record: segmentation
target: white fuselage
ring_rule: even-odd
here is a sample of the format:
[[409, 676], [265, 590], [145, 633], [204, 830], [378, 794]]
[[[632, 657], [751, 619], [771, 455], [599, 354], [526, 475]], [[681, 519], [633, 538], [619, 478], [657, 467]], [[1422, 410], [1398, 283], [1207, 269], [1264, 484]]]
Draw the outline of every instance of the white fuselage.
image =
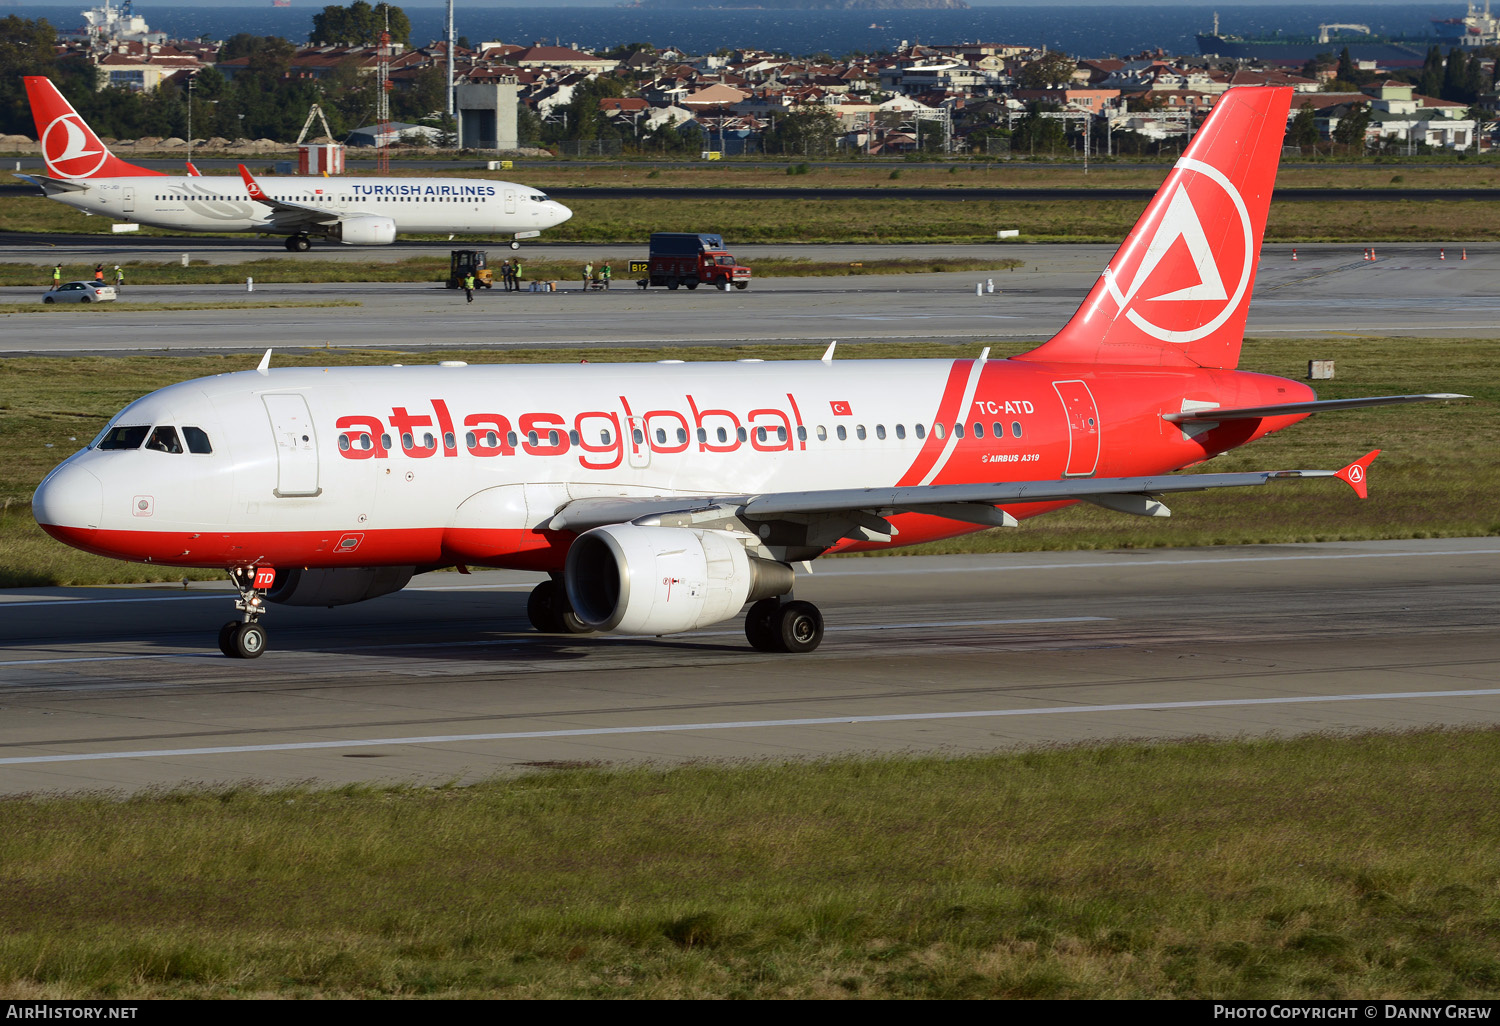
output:
[[[445, 178], [367, 178], [269, 177], [258, 180], [270, 200], [328, 211], [346, 217], [376, 216], [392, 218], [399, 233], [501, 234], [544, 230], [568, 220], [572, 211], [534, 188], [511, 182]], [[290, 232], [271, 205], [251, 199], [243, 181], [237, 176], [153, 176], [78, 180], [85, 189], [54, 194], [51, 198], [89, 213], [169, 229], [196, 232], [253, 232], [286, 234]]]
[[[134, 444], [123, 450], [96, 443], [62, 465], [40, 486], [34, 506], [41, 524], [76, 531], [73, 544], [118, 556], [185, 565], [274, 564], [300, 566], [438, 565], [448, 563], [555, 568], [568, 544], [544, 533], [552, 514], [572, 500], [673, 495], [736, 495], [816, 489], [1020, 480], [1159, 472], [1203, 459], [1204, 441], [1159, 426], [1186, 393], [1221, 402], [1260, 401], [1262, 376], [1182, 369], [1134, 371], [1128, 385], [1092, 369], [998, 360], [814, 361], [784, 363], [312, 368], [244, 372], [174, 385], [136, 401], [116, 416], [107, 430], [140, 429]], [[898, 545], [975, 529], [927, 516], [903, 527]], [[156, 451], [139, 439], [165, 425], [182, 438], [179, 452]], [[188, 428], [203, 433], [211, 452], [192, 452]], [[1021, 518], [1054, 507], [1018, 507]]]

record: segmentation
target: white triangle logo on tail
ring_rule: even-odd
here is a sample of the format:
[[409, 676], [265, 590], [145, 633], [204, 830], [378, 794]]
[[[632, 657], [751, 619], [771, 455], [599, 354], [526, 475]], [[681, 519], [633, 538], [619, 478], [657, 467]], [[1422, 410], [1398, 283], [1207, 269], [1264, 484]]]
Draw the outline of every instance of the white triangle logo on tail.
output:
[[1228, 298], [1203, 227], [1183, 185], [1179, 183], [1149, 245], [1145, 257], [1123, 299], [1128, 304], [1178, 238], [1183, 240], [1193, 260], [1199, 279], [1198, 283], [1167, 294], [1144, 298], [1154, 301], [1221, 300]]
[[[1125, 317], [1144, 333], [1167, 343], [1184, 344], [1206, 337], [1219, 328], [1236, 311], [1250, 284], [1254, 269], [1254, 236], [1245, 202], [1229, 179], [1215, 167], [1193, 158], [1182, 158], [1173, 173], [1180, 176], [1145, 251], [1126, 252], [1120, 261], [1119, 274], [1111, 267], [1104, 272], [1105, 285]], [[1226, 239], [1221, 257], [1238, 257], [1240, 273], [1232, 294], [1226, 289], [1224, 277], [1197, 210], [1190, 197], [1190, 186], [1203, 202], [1205, 188], [1211, 196], [1215, 186], [1222, 191], [1237, 217], [1242, 232], [1238, 246]], [[1176, 290], [1156, 296], [1137, 296], [1152, 274], [1179, 238], [1185, 243], [1199, 280]], [[1215, 315], [1202, 323], [1171, 328], [1152, 322], [1131, 305], [1133, 301], [1152, 303], [1197, 301], [1223, 304]], [[1131, 276], [1127, 290], [1122, 293], [1118, 279], [1128, 272]], [[1136, 253], [1140, 253], [1136, 266], [1129, 270]], [[1189, 178], [1183, 172], [1198, 172]]]

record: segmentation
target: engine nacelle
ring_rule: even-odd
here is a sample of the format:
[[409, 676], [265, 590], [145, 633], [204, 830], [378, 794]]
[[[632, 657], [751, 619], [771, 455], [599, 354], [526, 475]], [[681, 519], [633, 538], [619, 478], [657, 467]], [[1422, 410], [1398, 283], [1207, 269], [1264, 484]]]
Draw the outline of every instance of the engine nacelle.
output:
[[390, 217], [367, 215], [343, 219], [335, 225], [331, 234], [338, 241], [347, 245], [365, 246], [388, 245], [394, 243], [396, 236], [396, 224]]
[[396, 567], [278, 570], [274, 586], [265, 594], [268, 601], [286, 605], [331, 607], [363, 601], [399, 591], [410, 581], [415, 572], [415, 566]]
[[787, 565], [751, 557], [739, 540], [727, 532], [684, 528], [649, 527], [626, 524], [597, 528], [581, 535], [570, 545], [564, 579], [575, 615], [594, 630], [627, 634], [663, 635], [685, 631], [723, 621], [735, 615], [746, 602], [782, 594], [791, 590], [795, 574]]

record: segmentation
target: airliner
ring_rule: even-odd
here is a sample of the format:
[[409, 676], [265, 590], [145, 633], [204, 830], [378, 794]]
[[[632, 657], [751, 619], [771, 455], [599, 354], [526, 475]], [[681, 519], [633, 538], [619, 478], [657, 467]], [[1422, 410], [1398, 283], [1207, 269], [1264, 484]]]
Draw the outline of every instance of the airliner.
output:
[[1236, 368], [1291, 95], [1286, 88], [1237, 88], [1224, 94], [1077, 312], [1058, 334], [1037, 348], [1007, 359], [839, 360], [832, 344], [819, 360], [538, 365], [273, 368], [271, 349], [254, 369], [171, 385], [131, 403], [39, 485], [33, 516], [50, 536], [89, 552], [160, 565], [224, 569], [235, 586], [238, 616], [222, 625], [218, 645], [228, 657], [256, 657], [266, 649], [266, 604], [337, 606], [397, 592], [416, 574], [441, 568], [515, 567], [548, 574], [527, 600], [530, 621], [540, 632], [675, 635], [744, 615], [748, 644], [765, 652], [811, 652], [825, 633], [821, 610], [793, 596], [797, 575], [824, 553], [884, 549], [1001, 527], [1081, 501], [1139, 516], [1168, 516], [1165, 497], [1181, 492], [1337, 477], [1365, 498], [1372, 452], [1340, 469], [1175, 474], [1323, 411], [1465, 397], [1447, 393], [1319, 401], [1307, 383]]
[[571, 218], [571, 211], [539, 190], [513, 182], [450, 178], [269, 177], [257, 183], [241, 165], [241, 178], [201, 176], [190, 163], [187, 175], [173, 176], [134, 165], [115, 157], [47, 77], [29, 76], [24, 79], [48, 175], [16, 175], [40, 187], [47, 197], [90, 214], [156, 227], [190, 232], [249, 233], [285, 236], [288, 251], [308, 251], [314, 238], [358, 246], [389, 245], [402, 233], [512, 235], [511, 247]]

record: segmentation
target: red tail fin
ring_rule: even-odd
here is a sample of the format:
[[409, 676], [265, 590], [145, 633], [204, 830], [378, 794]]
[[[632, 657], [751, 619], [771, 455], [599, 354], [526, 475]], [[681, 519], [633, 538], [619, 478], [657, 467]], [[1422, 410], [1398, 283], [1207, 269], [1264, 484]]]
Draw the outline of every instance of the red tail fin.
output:
[[1236, 88], [1224, 93], [1076, 314], [1057, 336], [1020, 359], [1054, 362], [1194, 366], [1232, 369], [1237, 363], [1292, 94], [1287, 88]]
[[162, 173], [133, 165], [114, 156], [48, 78], [28, 75], [24, 80], [45, 162], [50, 173], [55, 177], [69, 179], [158, 176]]

